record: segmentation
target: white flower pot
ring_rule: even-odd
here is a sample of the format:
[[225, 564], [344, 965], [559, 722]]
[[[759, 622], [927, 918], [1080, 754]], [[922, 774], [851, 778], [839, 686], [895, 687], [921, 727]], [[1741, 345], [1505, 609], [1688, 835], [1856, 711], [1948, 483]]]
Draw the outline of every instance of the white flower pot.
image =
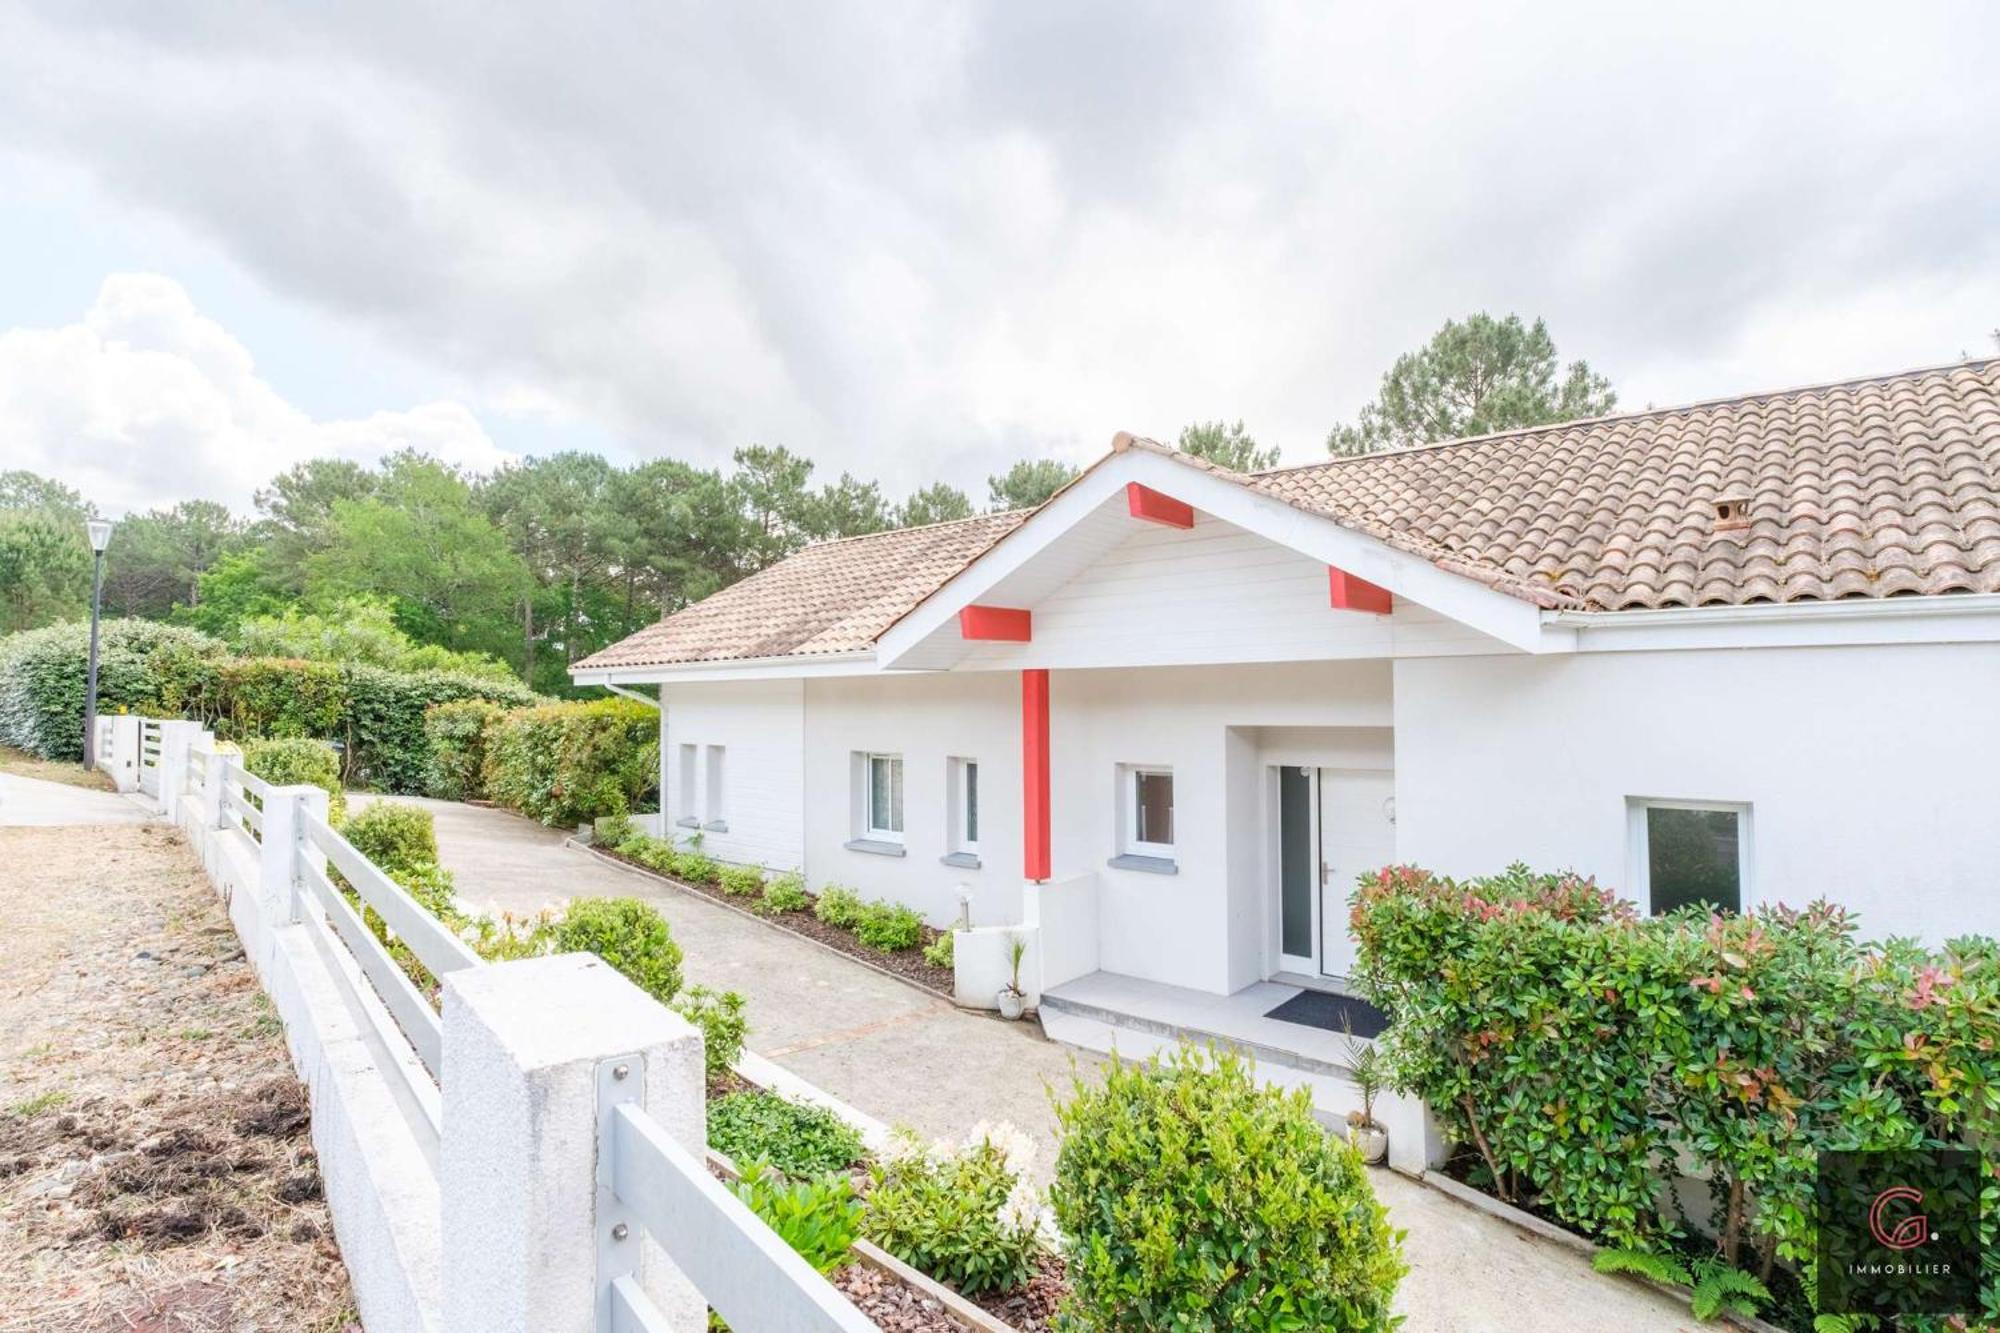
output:
[[1025, 1005], [1025, 995], [1010, 988], [1004, 988], [997, 993], [997, 1006], [1002, 1017], [1009, 1020], [1018, 1020], [1023, 1016]]
[[1386, 1158], [1388, 1139], [1387, 1131], [1378, 1125], [1349, 1125], [1348, 1130], [1349, 1142], [1360, 1154], [1367, 1164], [1378, 1165]]

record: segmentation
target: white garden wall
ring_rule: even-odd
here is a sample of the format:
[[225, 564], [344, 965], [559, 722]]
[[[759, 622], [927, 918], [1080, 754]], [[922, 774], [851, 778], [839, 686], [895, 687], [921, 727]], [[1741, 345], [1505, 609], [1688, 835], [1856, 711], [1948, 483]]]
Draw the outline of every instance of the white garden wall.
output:
[[[662, 805], [667, 833], [681, 841], [699, 830], [704, 851], [720, 860], [784, 870], [803, 864], [804, 749], [804, 683], [793, 679], [719, 684], [675, 684], [663, 687], [662, 767], [665, 778]], [[726, 828], [711, 827], [709, 747], [723, 747], [720, 821]], [[681, 746], [693, 746], [693, 785], [685, 783]]]
[[1626, 798], [1680, 798], [1748, 803], [1751, 808], [1751, 871], [1746, 900], [1798, 904], [1823, 895], [1859, 910], [1864, 934], [1918, 934], [1933, 943], [1966, 932], [2000, 933], [1993, 867], [2000, 862], [2000, 820], [1994, 806], [1993, 754], [2000, 745], [2000, 655], [1993, 646], [1968, 644], [1685, 651], [1397, 662], [1395, 670], [1396, 782], [1400, 857], [1446, 874], [1488, 873], [1519, 859], [1544, 868], [1573, 867], [1615, 887], [1630, 881]]

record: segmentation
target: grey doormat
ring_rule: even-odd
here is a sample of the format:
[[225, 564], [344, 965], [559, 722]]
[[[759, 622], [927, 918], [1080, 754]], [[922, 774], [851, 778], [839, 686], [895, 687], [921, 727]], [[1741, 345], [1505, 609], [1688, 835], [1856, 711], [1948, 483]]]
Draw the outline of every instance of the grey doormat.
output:
[[1317, 991], [1303, 991], [1266, 1012], [1265, 1016], [1280, 1021], [1336, 1032], [1344, 1032], [1350, 1024], [1354, 1036], [1373, 1039], [1386, 1029], [1390, 1019], [1384, 1012], [1362, 999]]

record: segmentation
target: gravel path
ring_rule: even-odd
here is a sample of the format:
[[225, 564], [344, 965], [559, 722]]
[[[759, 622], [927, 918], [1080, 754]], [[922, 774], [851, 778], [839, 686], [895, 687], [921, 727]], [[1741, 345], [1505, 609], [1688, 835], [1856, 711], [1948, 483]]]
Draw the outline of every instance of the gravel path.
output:
[[303, 1090], [294, 1078], [278, 1023], [213, 892], [178, 834], [157, 823], [103, 827], [0, 827], [0, 1331], [77, 1330], [81, 1333], [342, 1333], [359, 1328], [320, 1190]]

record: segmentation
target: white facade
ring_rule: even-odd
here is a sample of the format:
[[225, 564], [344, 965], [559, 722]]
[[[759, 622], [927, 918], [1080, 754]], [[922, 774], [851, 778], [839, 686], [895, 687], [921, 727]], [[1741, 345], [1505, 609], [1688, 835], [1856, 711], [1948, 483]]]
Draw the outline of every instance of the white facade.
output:
[[[966, 892], [974, 926], [1001, 926], [1038, 915], [1024, 903], [1023, 671], [1049, 671], [1050, 882], [1064, 885], [1063, 919], [1090, 914], [1100, 971], [1225, 996], [1281, 974], [1346, 975], [1345, 902], [1358, 874], [1398, 861], [1462, 877], [1497, 872], [1512, 862], [1584, 872], [1625, 893], [1642, 884], [1648, 801], [1724, 811], [1739, 847], [1742, 906], [1827, 897], [1856, 909], [1864, 935], [2000, 933], [1991, 869], [2000, 859], [1989, 758], [2000, 745], [2000, 599], [1974, 596], [1596, 615], [1548, 612], [1210, 474], [1139, 452], [1102, 464], [881, 633], [872, 652], [739, 664], [711, 662], [617, 675], [663, 685], [668, 818], [722, 859], [803, 868], [813, 889], [833, 882], [914, 905], [938, 926], [955, 920]], [[957, 613], [972, 605], [1031, 611], [1032, 631], [1024, 643], [966, 639]], [[1327, 590], [1329, 561], [1394, 593], [1389, 615], [1334, 609]], [[1126, 487], [1136, 480], [1194, 506], [1191, 527], [1157, 526], [1126, 512]], [[962, 765], [978, 764], [978, 855], [962, 850]], [[720, 820], [708, 802], [709, 746], [726, 752]], [[890, 828], [870, 792], [893, 772], [900, 799]], [[1073, 973], [1078, 951], [1042, 940], [1040, 953]]]

